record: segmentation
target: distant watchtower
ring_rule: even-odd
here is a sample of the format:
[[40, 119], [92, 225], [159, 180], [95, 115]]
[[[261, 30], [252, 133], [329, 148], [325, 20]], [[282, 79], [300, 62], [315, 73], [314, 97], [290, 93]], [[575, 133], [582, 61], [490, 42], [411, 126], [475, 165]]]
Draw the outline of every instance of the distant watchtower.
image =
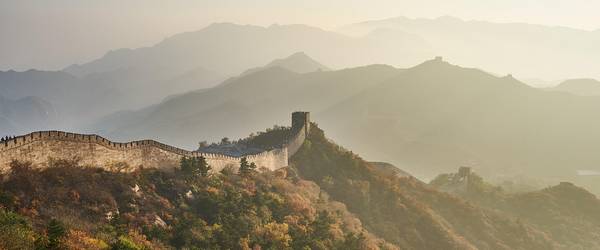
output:
[[469, 167], [460, 167], [458, 172], [458, 176], [463, 177], [469, 177], [471, 174], [471, 168]]
[[305, 128], [305, 134], [307, 137], [309, 132], [310, 126], [310, 112], [293, 112], [292, 115], [292, 131], [295, 132], [300, 131], [304, 126]]

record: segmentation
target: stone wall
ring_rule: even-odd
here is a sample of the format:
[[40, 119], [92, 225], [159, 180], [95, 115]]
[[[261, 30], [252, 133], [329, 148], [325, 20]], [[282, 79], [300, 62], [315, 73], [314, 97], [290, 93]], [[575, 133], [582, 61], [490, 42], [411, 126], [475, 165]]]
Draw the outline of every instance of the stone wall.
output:
[[[123, 163], [129, 166], [126, 170], [131, 171], [140, 167], [169, 170], [179, 166], [179, 162], [182, 157], [205, 157], [214, 170], [218, 171], [228, 166], [239, 167], [239, 163], [242, 157], [246, 157], [249, 162], [254, 162], [258, 167], [273, 170], [288, 166], [288, 158], [296, 153], [305, 140], [308, 129], [309, 120], [302, 123], [296, 123], [291, 127], [295, 134], [283, 147], [251, 155], [247, 155], [240, 157], [189, 151], [151, 140], [136, 141], [125, 143], [113, 142], [97, 135], [87, 135], [70, 133], [58, 131], [44, 131], [31, 133], [11, 140], [0, 143], [0, 172], [8, 171], [11, 160], [28, 161], [39, 167], [47, 166], [49, 159], [78, 159], [81, 165], [85, 165], [106, 168], [111, 168]], [[297, 112], [293, 114], [293, 118], [297, 119], [301, 113], [308, 119], [308, 112]]]
[[303, 144], [306, 138], [306, 129], [307, 128], [303, 127], [301, 129], [297, 131], [293, 137], [286, 143], [284, 147], [286, 148], [289, 155], [289, 157], [293, 156], [300, 148]]

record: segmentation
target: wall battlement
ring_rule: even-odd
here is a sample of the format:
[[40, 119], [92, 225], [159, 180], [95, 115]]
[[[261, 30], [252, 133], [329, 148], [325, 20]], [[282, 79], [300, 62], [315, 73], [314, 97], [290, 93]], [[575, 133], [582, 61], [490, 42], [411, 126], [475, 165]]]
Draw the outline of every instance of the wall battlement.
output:
[[7, 172], [10, 162], [14, 160], [27, 161], [42, 167], [47, 166], [49, 159], [78, 159], [81, 165], [86, 165], [105, 168], [109, 168], [117, 163], [126, 163], [131, 171], [140, 167], [166, 169], [172, 169], [179, 166], [179, 162], [182, 157], [205, 157], [214, 170], [218, 171], [228, 166], [238, 167], [241, 158], [246, 157], [249, 162], [254, 162], [258, 167], [273, 170], [288, 166], [288, 158], [296, 153], [303, 143], [309, 130], [310, 122], [308, 112], [293, 112], [292, 117], [292, 127], [293, 135], [282, 147], [258, 153], [236, 157], [222, 154], [189, 151], [152, 140], [142, 140], [123, 143], [113, 142], [100, 136], [91, 134], [81, 134], [58, 131], [40, 131], [17, 137], [0, 143], [0, 172]]

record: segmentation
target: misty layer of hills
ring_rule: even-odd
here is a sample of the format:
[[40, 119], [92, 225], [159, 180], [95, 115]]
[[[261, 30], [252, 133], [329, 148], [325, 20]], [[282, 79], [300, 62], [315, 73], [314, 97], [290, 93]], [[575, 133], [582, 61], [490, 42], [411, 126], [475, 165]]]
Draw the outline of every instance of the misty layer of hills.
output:
[[[159, 102], [166, 97], [184, 93], [188, 91], [212, 87], [231, 77], [239, 76], [239, 73], [256, 71], [255, 67], [263, 65], [267, 68], [274, 66], [293, 68], [296, 72], [303, 73], [318, 70], [327, 71], [329, 68], [315, 61], [305, 64], [302, 60], [295, 62], [293, 57], [283, 62], [275, 62], [265, 65], [276, 58], [283, 58], [303, 50], [329, 65], [337, 68], [388, 61], [386, 58], [397, 58], [387, 63], [400, 64], [412, 64], [432, 56], [422, 41], [408, 35], [401, 40], [389, 41], [369, 36], [355, 38], [316, 28], [302, 25], [274, 25], [267, 28], [256, 26], [223, 23], [211, 25], [198, 31], [174, 35], [151, 47], [135, 49], [120, 49], [109, 52], [101, 58], [82, 65], [72, 65], [58, 72], [32, 70], [21, 72], [10, 71], [0, 72], [0, 93], [10, 98], [21, 98], [27, 96], [35, 96], [46, 100], [54, 105], [61, 122], [46, 125], [53, 128], [84, 131], [92, 121], [120, 110], [139, 109]], [[296, 54], [296, 58], [303, 58], [303, 54]]]
[[12, 71], [0, 72], [0, 89], [5, 96], [13, 99], [28, 96], [37, 96], [53, 104], [60, 118], [61, 124], [46, 124], [51, 127], [79, 130], [98, 118], [121, 110], [139, 109], [159, 102], [165, 97], [214, 86], [228, 78], [257, 71], [255, 67], [266, 64], [277, 58], [283, 58], [302, 50], [316, 59], [312, 64], [321, 64], [312, 68], [296, 67], [296, 72], [303, 73], [314, 71], [315, 67], [325, 71], [330, 67], [336, 69], [380, 63], [402, 67], [410, 67], [436, 55], [443, 55], [454, 63], [478, 67], [498, 73], [512, 72], [519, 76], [553, 79], [567, 78], [572, 76], [599, 77], [600, 73], [592, 65], [597, 65], [594, 46], [598, 40], [598, 33], [571, 29], [522, 24], [503, 24], [469, 21], [446, 17], [435, 19], [417, 19], [399, 18], [354, 24], [343, 27], [334, 32], [303, 25], [274, 25], [267, 27], [218, 23], [196, 31], [174, 35], [150, 47], [131, 49], [119, 49], [111, 51], [101, 58], [81, 65], [72, 65], [59, 72], [35, 71], [16, 72]]
[[600, 124], [600, 118], [595, 111], [600, 105], [600, 98], [581, 97], [562, 92], [552, 92], [530, 87], [510, 76], [497, 77], [480, 70], [455, 66], [438, 58], [407, 69], [397, 69], [389, 66], [377, 65], [334, 71], [318, 71], [301, 74], [279, 67], [270, 67], [260, 71], [234, 78], [214, 88], [180, 95], [143, 110], [128, 112], [104, 121], [97, 128], [114, 128], [105, 132], [111, 137], [126, 140], [149, 137], [194, 149], [199, 140], [218, 141], [220, 136], [243, 137], [256, 130], [270, 126], [270, 120], [286, 125], [289, 113], [295, 110], [311, 110], [316, 121], [337, 141], [371, 159], [391, 162], [419, 177], [426, 178], [462, 165], [474, 166], [487, 175], [521, 175], [547, 180], [563, 179], [576, 180], [576, 170], [594, 169], [600, 158], [593, 150], [599, 146], [600, 134], [596, 129]]
[[184, 72], [167, 79], [155, 78], [147, 75], [143, 72], [132, 69], [123, 69], [110, 72], [94, 73], [80, 78], [64, 72], [55, 72], [31, 70], [23, 72], [8, 71], [0, 73], [0, 92], [6, 97], [14, 99], [32, 96], [44, 99], [55, 107], [57, 114], [62, 120], [58, 123], [45, 124], [49, 127], [76, 129], [93, 120], [125, 108], [140, 108], [159, 101], [169, 94], [174, 94], [196, 89], [214, 86], [225, 78], [213, 72], [204, 70], [195, 70]]
[[52, 124], [56, 123], [58, 118], [54, 107], [46, 101], [37, 97], [25, 97], [14, 100], [0, 95], [0, 130], [4, 134], [0, 134], [0, 137], [13, 136], [31, 131], [48, 129], [47, 124]]
[[425, 42], [417, 37], [407, 35], [395, 40], [382, 39], [378, 37], [366, 36], [356, 38], [304, 25], [274, 25], [266, 27], [225, 23], [216, 23], [198, 31], [174, 35], [151, 47], [135, 49], [122, 49], [109, 52], [103, 58], [81, 65], [74, 65], [66, 68], [65, 71], [79, 76], [127, 68], [146, 69], [150, 71], [160, 70], [165, 72], [205, 68], [227, 76], [235, 76], [251, 68], [268, 63], [276, 58], [282, 58], [300, 51], [306, 52], [326, 65], [337, 68], [376, 63], [383, 63], [404, 65], [415, 63], [433, 55], [424, 52], [429, 51]]
[[556, 91], [562, 91], [567, 92], [578, 95], [587, 96], [600, 96], [600, 81], [593, 79], [571, 79], [565, 81], [561, 83], [557, 86], [553, 88], [549, 88], [549, 90]]
[[597, 45], [600, 41], [600, 30], [592, 31], [581, 30], [563, 27], [554, 27], [521, 23], [508, 23], [504, 24], [481, 21], [466, 21], [452, 17], [442, 17], [434, 19], [413, 19], [402, 17], [370, 21], [348, 25], [340, 28], [339, 32], [346, 34], [360, 35], [378, 33], [388, 34], [391, 39], [394, 33], [406, 33], [419, 37], [428, 43], [434, 53], [441, 55], [458, 64], [481, 68], [499, 73], [511, 73], [521, 77], [533, 77], [545, 79], [564, 79], [574, 76], [600, 78], [600, 72], [597, 67], [600, 62], [600, 49]]
[[[409, 67], [416, 65], [437, 54], [446, 55], [447, 60], [462, 65], [475, 65], [491, 72], [510, 72], [555, 80], [566, 75], [599, 75], [591, 65], [597, 65], [593, 43], [598, 33], [523, 24], [498, 24], [483, 22], [467, 22], [451, 18], [427, 20], [399, 18], [351, 25], [338, 30], [348, 35], [302, 25], [275, 25], [268, 27], [228, 24], [215, 24], [198, 31], [175, 35], [151, 47], [111, 51], [101, 58], [82, 65], [73, 65], [59, 72], [31, 71], [19, 72], [0, 72], [0, 93], [11, 102], [27, 100], [43, 100], [25, 106], [29, 111], [16, 111], [14, 105], [3, 104], [0, 125], [5, 134], [18, 134], [40, 129], [55, 129], [95, 133], [119, 140], [150, 138], [194, 150], [200, 140], [217, 141], [222, 137], [239, 138], [276, 123], [288, 125], [289, 113], [298, 110], [311, 111], [316, 120], [335, 140], [373, 160], [391, 162], [418, 177], [429, 178], [460, 165], [472, 165], [486, 175], [524, 175], [535, 178], [575, 178], [576, 170], [596, 170], [600, 158], [595, 152], [600, 134], [597, 130], [600, 119], [596, 113], [600, 99], [569, 94], [564, 92], [594, 95], [594, 83], [566, 82], [552, 91], [532, 88], [512, 77], [498, 77], [480, 70], [455, 66], [440, 60], [432, 60], [411, 68], [403, 69], [377, 63]], [[561, 41], [573, 45], [560, 48]]]

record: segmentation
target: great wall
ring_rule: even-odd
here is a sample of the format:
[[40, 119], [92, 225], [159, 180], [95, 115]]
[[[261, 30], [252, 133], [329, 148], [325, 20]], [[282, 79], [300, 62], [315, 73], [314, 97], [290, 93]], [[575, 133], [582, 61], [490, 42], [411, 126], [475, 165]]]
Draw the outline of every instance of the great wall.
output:
[[129, 166], [123, 171], [131, 171], [140, 167], [167, 170], [177, 168], [182, 157], [204, 157], [213, 170], [218, 171], [228, 166], [239, 167], [241, 158], [246, 157], [249, 162], [255, 163], [258, 167], [273, 170], [288, 166], [288, 159], [296, 153], [302, 145], [310, 129], [310, 114], [306, 112], [293, 112], [292, 117], [292, 136], [280, 147], [254, 154], [239, 156], [231, 156], [223, 154], [189, 151], [151, 140], [134, 141], [126, 143], [113, 142], [97, 135], [88, 135], [56, 131], [40, 131], [17, 137], [0, 143], [0, 172], [7, 172], [10, 168], [10, 164], [13, 160], [28, 161], [39, 167], [46, 167], [51, 159], [57, 159], [78, 160], [80, 165], [107, 168], [111, 168], [115, 166]]

